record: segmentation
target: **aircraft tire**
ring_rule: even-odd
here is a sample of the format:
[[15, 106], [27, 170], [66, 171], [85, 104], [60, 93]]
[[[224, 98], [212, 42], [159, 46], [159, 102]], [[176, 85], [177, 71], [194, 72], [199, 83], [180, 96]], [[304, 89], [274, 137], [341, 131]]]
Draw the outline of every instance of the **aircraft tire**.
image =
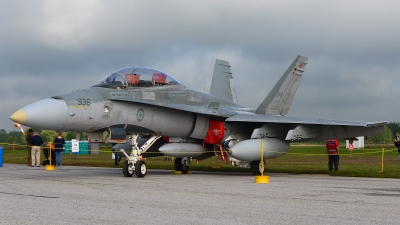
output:
[[183, 171], [183, 166], [181, 160], [182, 162], [182, 158], [175, 158], [174, 167], [175, 171]]
[[132, 177], [134, 172], [135, 171], [130, 171], [129, 168], [130, 164], [129, 164], [128, 160], [126, 160], [123, 165], [122, 172], [123, 170], [123, 175], [126, 177]]
[[145, 177], [147, 171], [147, 167], [145, 162], [141, 160], [139, 160], [138, 162], [137, 160], [135, 167], [135, 171], [136, 177], [141, 178]]
[[252, 161], [251, 164], [251, 171], [254, 176], [258, 176], [261, 175], [260, 166], [260, 161]]
[[186, 174], [189, 170], [189, 166], [183, 166], [182, 164], [182, 174]]

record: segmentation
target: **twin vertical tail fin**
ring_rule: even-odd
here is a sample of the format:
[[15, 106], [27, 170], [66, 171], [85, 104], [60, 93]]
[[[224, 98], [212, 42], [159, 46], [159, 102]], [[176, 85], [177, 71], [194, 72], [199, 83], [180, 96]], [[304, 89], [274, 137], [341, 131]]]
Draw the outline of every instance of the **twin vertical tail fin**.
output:
[[230, 68], [229, 62], [217, 59], [215, 63], [212, 81], [211, 85], [210, 92], [211, 95], [225, 99], [235, 103], [238, 103], [235, 89], [233, 83], [233, 77]]
[[[255, 112], [258, 114], [265, 115], [287, 115], [292, 102], [302, 77], [305, 67], [308, 62], [308, 58], [303, 56], [298, 56], [293, 62], [273, 88]], [[236, 103], [238, 103], [235, 89], [233, 83], [233, 77], [230, 68], [229, 62], [217, 59], [215, 63], [213, 76], [210, 90], [210, 94], [230, 101]]]
[[256, 114], [267, 115], [287, 115], [295, 94], [299, 85], [303, 73], [306, 65], [308, 62], [308, 58], [303, 56], [298, 56], [293, 62], [273, 88], [261, 104], [256, 110]]

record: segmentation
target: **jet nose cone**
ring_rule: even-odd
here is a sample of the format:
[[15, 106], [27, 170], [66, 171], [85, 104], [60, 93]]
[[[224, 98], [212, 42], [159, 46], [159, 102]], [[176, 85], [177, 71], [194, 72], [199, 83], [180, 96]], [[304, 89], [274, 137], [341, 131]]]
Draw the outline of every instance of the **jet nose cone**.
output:
[[67, 119], [68, 111], [67, 105], [64, 100], [48, 98], [31, 104], [26, 106], [12, 114], [10, 118], [12, 121], [31, 127], [39, 129], [50, 130], [61, 130], [65, 125]]
[[21, 109], [15, 112], [15, 113], [11, 115], [10, 119], [15, 122], [20, 124], [24, 124], [26, 120], [26, 113], [22, 110]]

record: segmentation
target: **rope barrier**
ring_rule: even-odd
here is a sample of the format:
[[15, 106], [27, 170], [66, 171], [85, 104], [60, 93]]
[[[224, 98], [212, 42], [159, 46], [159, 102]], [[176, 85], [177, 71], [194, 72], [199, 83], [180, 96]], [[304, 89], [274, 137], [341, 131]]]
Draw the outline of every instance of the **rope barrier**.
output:
[[[355, 149], [351, 154], [354, 155], [360, 155], [377, 154], [381, 154], [382, 151], [380, 150], [373, 151], [373, 149]], [[108, 147], [103, 147], [98, 150], [82, 149], [78, 149], [81, 154], [82, 151], [87, 152], [110, 152], [112, 147], [110, 146], [106, 146]], [[293, 153], [289, 150], [290, 151], [285, 154], [288, 155], [295, 155], [314, 156], [318, 156], [329, 155], [326, 153]], [[11, 146], [9, 147], [15, 146], [23, 148], [24, 149], [15, 149], [18, 150], [26, 150], [27, 145], [16, 144], [6, 143], [0, 143], [0, 146]], [[396, 148], [388, 148], [390, 149], [385, 149], [385, 152], [396, 152], [399, 150]], [[211, 150], [210, 151], [192, 152], [193, 153], [210, 153], [215, 151]], [[285, 152], [276, 151], [272, 151], [268, 150], [268, 152], [274, 153], [286, 153]], [[350, 152], [348, 153], [342, 153], [338, 154], [343, 156], [350, 155]], [[146, 152], [146, 154], [159, 154], [159, 152]], [[70, 152], [72, 150], [63, 148], [64, 151]], [[47, 146], [41, 146], [41, 150], [46, 147]], [[170, 152], [173, 153], [180, 153], [180, 151], [175, 151], [177, 152]], [[294, 148], [299, 148], [299, 146], [295, 145]], [[242, 151], [248, 151], [247, 149], [243, 149]], [[355, 152], [357, 151], [367, 151], [365, 152]], [[323, 147], [324, 148], [325, 147], [321, 146], [321, 151]]]
[[[381, 172], [383, 172], [384, 155], [383, 152], [386, 152], [389, 158], [386, 159], [387, 162], [394, 161], [393, 157], [393, 153], [397, 153], [398, 149], [396, 148], [388, 148], [383, 151], [376, 149], [356, 149], [352, 152], [346, 152], [342, 150], [341, 157], [351, 156], [346, 160], [350, 160], [356, 162], [361, 159], [358, 158], [364, 156], [368, 157], [375, 156], [379, 157], [381, 164]], [[75, 155], [75, 160], [77, 156], [81, 157], [87, 155], [91, 156], [95, 155], [113, 153], [111, 150], [112, 146], [102, 146], [98, 150], [84, 149], [78, 149], [78, 152], [72, 152], [71, 149], [63, 149], [65, 154]], [[0, 143], [0, 146], [7, 147], [2, 149], [5, 155], [4, 159], [13, 159], [11, 160], [26, 158], [26, 155], [22, 156], [12, 156], [7, 152], [14, 151], [11, 147], [17, 147], [16, 151], [27, 150], [27, 145], [16, 144], [8, 143]], [[319, 157], [327, 156], [329, 155], [325, 152], [325, 146], [312, 146], [317, 148], [316, 151], [324, 151], [323, 153], [308, 153], [294, 152], [290, 152], [270, 151], [267, 152], [274, 153], [279, 153], [277, 154], [286, 153], [283, 155], [302, 156], [308, 157], [312, 156]], [[156, 155], [160, 156], [160, 152], [146, 152], [147, 157], [152, 157], [152, 155], [156, 156]], [[363, 158], [363, 162], [377, 162], [378, 158], [371, 159], [364, 160]], [[208, 153], [212, 153], [215, 151], [203, 151], [199, 152], [191, 152], [201, 154]], [[298, 152], [303, 146], [299, 146], [290, 146], [296, 148]], [[41, 154], [43, 154], [43, 148], [46, 148], [46, 146], [41, 146]], [[170, 153], [180, 153], [180, 151]], [[243, 149], [244, 152], [248, 150]], [[308, 145], [303, 147], [309, 147]], [[307, 151], [313, 151], [308, 149]]]
[[[361, 174], [371, 174], [379, 172], [380, 175], [375, 175], [378, 177], [399, 177], [399, 167], [397, 166], [400, 161], [397, 152], [397, 148], [393, 148], [389, 147], [384, 149], [385, 158], [383, 158], [383, 151], [376, 147], [372, 147], [364, 149], [355, 149], [352, 153], [352, 158], [349, 151], [342, 150], [340, 155], [342, 156], [340, 160], [343, 167], [339, 174], [351, 174], [351, 176], [364, 176]], [[317, 147], [313, 146], [292, 146], [291, 150], [282, 156], [268, 161], [264, 165], [271, 172], [282, 172], [295, 173], [304, 171], [310, 173], [309, 171], [320, 173], [327, 170], [324, 165], [327, 163], [327, 154], [324, 146]], [[110, 155], [112, 146], [102, 146], [97, 150], [85, 149], [85, 155], [80, 152], [76, 154], [69, 149], [64, 153], [63, 160], [65, 165], [104, 166], [114, 166], [114, 160]], [[7, 146], [3, 151], [4, 155], [3, 162], [21, 164], [26, 162], [27, 153], [26, 150], [27, 145], [21, 145], [14, 151], [11, 149], [14, 144], [6, 143], [0, 143], [0, 146]], [[154, 161], [154, 166], [164, 167], [166, 164], [162, 162], [161, 157], [151, 158], [162, 155], [158, 152], [145, 152], [147, 160]], [[204, 160], [204, 164], [199, 164], [200, 167], [209, 166], [215, 163], [215, 159], [211, 158], [213, 162]], [[220, 168], [226, 169], [232, 165], [228, 165]], [[43, 157], [43, 147], [41, 147], [41, 156]], [[201, 153], [207, 153], [215, 151], [202, 151]], [[275, 151], [278, 154], [283, 152]], [[256, 178], [259, 183], [260, 178]], [[193, 166], [197, 166], [196, 162]], [[262, 150], [258, 149], [259, 153]], [[384, 166], [386, 167], [383, 173]]]

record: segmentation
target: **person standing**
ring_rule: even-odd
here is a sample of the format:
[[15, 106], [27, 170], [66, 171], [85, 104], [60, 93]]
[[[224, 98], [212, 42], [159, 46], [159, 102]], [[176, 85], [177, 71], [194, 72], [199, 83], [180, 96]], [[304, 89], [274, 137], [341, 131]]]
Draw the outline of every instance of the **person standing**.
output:
[[400, 156], [400, 138], [399, 138], [396, 136], [395, 135], [394, 144], [398, 149], [398, 152]]
[[114, 149], [114, 146], [117, 144], [113, 144], [113, 146], [111, 150], [112, 150], [112, 153], [114, 157], [114, 163], [115, 165], [119, 165], [120, 160], [121, 162], [122, 156], [119, 155], [121, 154], [118, 154], [114, 153], [118, 150]]
[[43, 149], [44, 157], [45, 157], [45, 161], [43, 162], [43, 166], [48, 165], [55, 165], [55, 149], [53, 143], [49, 142]]
[[114, 163], [115, 165], [119, 165], [119, 161], [120, 162], [122, 158], [123, 157], [118, 154], [113, 153], [114, 155]]
[[40, 148], [43, 144], [43, 140], [42, 139], [37, 133], [38, 132], [34, 132], [33, 135], [33, 136], [30, 141], [31, 146], [32, 144], [31, 156], [32, 162], [31, 167], [34, 167], [35, 165], [38, 167], [40, 167]]
[[57, 165], [58, 162], [58, 166], [62, 166], [62, 156], [64, 149], [65, 141], [61, 134], [61, 132], [58, 132], [58, 135], [54, 140], [55, 154], [56, 156], [54, 165]]
[[329, 159], [328, 165], [329, 171], [332, 171], [334, 165], [335, 171], [338, 171], [339, 161], [339, 144], [337, 139], [326, 140], [326, 147]]
[[28, 153], [27, 160], [27, 166], [31, 166], [31, 153], [32, 147], [30, 143], [33, 133], [33, 130], [31, 129], [29, 129], [28, 133], [25, 138], [27, 143], [27, 149]]

